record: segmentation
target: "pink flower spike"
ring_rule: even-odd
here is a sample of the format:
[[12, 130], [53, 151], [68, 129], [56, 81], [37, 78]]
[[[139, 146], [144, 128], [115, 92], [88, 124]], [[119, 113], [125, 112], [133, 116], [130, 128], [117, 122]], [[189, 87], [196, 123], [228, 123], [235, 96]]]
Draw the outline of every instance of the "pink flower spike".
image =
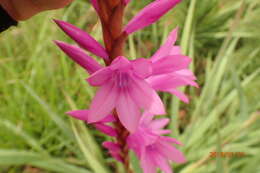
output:
[[131, 132], [135, 131], [139, 122], [141, 115], [141, 111], [144, 110], [148, 111], [154, 114], [164, 114], [165, 112], [164, 106], [161, 100], [157, 94], [143, 78], [142, 79], [143, 74], [147, 74], [150, 72], [149, 68], [143, 68], [148, 70], [147, 72], [142, 70], [137, 70], [133, 68], [133, 64], [128, 60], [124, 57], [117, 57], [110, 66], [104, 68], [92, 74], [87, 80], [91, 85], [100, 87], [90, 106], [89, 121], [93, 123], [99, 121], [107, 116], [114, 109], [116, 109], [119, 119], [124, 126]]
[[161, 17], [165, 14], [171, 9], [178, 4], [181, 0], [155, 0], [155, 1], [146, 6], [143, 10], [142, 10], [125, 26], [124, 31], [128, 34], [130, 34], [147, 26], [155, 22]]
[[54, 41], [60, 48], [60, 49], [64, 52], [74, 61], [78, 64], [85, 69], [91, 74], [97, 71], [103, 67], [91, 57], [86, 54], [82, 49], [76, 46], [70, 45], [66, 43], [59, 41]]
[[103, 46], [98, 43], [94, 38], [84, 31], [76, 27], [71, 24], [64, 21], [58, 20], [54, 20], [57, 25], [70, 37], [75, 41], [83, 48], [100, 57], [104, 59], [108, 59], [108, 55], [106, 51]]

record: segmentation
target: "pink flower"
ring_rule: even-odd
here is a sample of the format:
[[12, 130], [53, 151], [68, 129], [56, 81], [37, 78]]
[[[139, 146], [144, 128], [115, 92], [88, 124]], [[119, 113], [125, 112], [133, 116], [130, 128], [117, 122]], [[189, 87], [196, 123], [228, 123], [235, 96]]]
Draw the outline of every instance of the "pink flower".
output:
[[188, 69], [189, 65], [192, 60], [188, 57], [181, 54], [180, 46], [173, 46], [176, 41], [177, 37], [177, 29], [174, 29], [170, 34], [166, 41], [154, 55], [150, 59], [152, 66], [153, 72], [151, 76], [146, 79], [147, 81], [155, 90], [169, 92], [175, 95], [183, 101], [187, 103], [189, 102], [188, 97], [176, 88], [188, 85], [198, 87], [197, 83], [195, 82], [196, 78], [193, 73], [193, 72]]
[[143, 10], [142, 10], [125, 26], [124, 31], [128, 34], [130, 34], [137, 31], [138, 30], [142, 29], [147, 26], [155, 22], [171, 9], [178, 4], [181, 0], [155, 0], [155, 1], [146, 6]]
[[186, 161], [182, 153], [173, 146], [173, 144], [182, 145], [176, 139], [164, 136], [159, 136], [162, 134], [166, 134], [171, 132], [166, 130], [161, 129], [168, 123], [168, 119], [164, 119], [152, 120], [153, 118], [152, 114], [145, 113], [142, 117], [137, 131], [129, 135], [127, 142], [129, 147], [136, 153], [138, 157], [141, 161], [141, 166], [144, 172], [145, 173], [156, 173], [156, 168], [158, 167], [166, 173], [172, 173], [171, 165], [170, 167], [169, 163], [169, 159], [170, 160], [177, 163], [182, 163]]
[[[111, 123], [116, 121], [116, 119], [111, 115], [107, 115], [105, 118], [98, 122], [93, 124], [95, 127], [97, 129], [103, 133], [107, 135], [112, 137], [116, 137], [117, 135], [117, 133], [115, 129], [106, 123]], [[89, 110], [74, 110], [76, 111], [71, 111], [66, 113], [74, 118], [85, 121], [87, 123], [89, 123], [88, 119], [89, 115]]]
[[[115, 59], [110, 66], [102, 68], [90, 76], [87, 80], [92, 86], [96, 86], [100, 87], [100, 88], [93, 99], [90, 108], [88, 120], [91, 123], [99, 121], [109, 114], [115, 108], [119, 118], [119, 119], [124, 126], [131, 132], [135, 131], [139, 122], [141, 115], [141, 111], [144, 110], [148, 111], [154, 114], [164, 114], [165, 112], [163, 104], [156, 92], [154, 91], [144, 79], [151, 72], [149, 68], [143, 68], [143, 69], [136, 67], [125, 58], [121, 56]], [[151, 64], [147, 63], [145, 64], [148, 66]]]

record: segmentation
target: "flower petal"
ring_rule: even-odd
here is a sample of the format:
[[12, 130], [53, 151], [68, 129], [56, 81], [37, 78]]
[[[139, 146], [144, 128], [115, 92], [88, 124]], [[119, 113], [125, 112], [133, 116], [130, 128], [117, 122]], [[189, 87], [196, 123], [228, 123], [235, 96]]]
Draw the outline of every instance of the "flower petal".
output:
[[157, 148], [160, 152], [161, 153], [166, 157], [174, 162], [178, 163], [182, 163], [186, 162], [186, 160], [182, 153], [173, 146], [170, 144], [161, 140], [160, 139], [158, 146], [157, 144]]
[[168, 162], [167, 158], [163, 157], [161, 154], [153, 152], [152, 157], [154, 160], [156, 164], [160, 169], [161, 167], [161, 170], [165, 173], [172, 173], [172, 170]]
[[156, 0], [148, 5], [140, 12], [125, 26], [124, 31], [128, 34], [130, 34], [151, 24], [155, 22], [166, 13], [181, 1], [182, 0]]
[[109, 136], [116, 137], [117, 135], [117, 133], [115, 129], [108, 125], [107, 125], [100, 123], [96, 123], [95, 125], [96, 129], [97, 129], [105, 134]]
[[162, 140], [172, 144], [175, 144], [183, 146], [183, 144], [179, 141], [174, 138], [166, 136], [162, 136], [160, 137], [161, 139]]
[[151, 112], [149, 113], [158, 115], [162, 114], [165, 114], [165, 111], [164, 106], [160, 98], [156, 92], [144, 81], [139, 79], [136, 77], [134, 77], [131, 88], [130, 93], [130, 95], [138, 106], [146, 111]]
[[155, 130], [157, 130], [163, 128], [168, 124], [170, 120], [167, 118], [160, 118], [162, 119], [157, 119], [153, 121], [150, 123], [150, 127]]
[[121, 150], [120, 146], [117, 144], [113, 142], [107, 141], [106, 141], [102, 143], [102, 147], [103, 146], [106, 148], [115, 152], [120, 152]]
[[109, 68], [112, 70], [121, 70], [119, 69], [127, 70], [131, 68], [131, 64], [129, 60], [123, 56], [119, 56], [115, 59], [114, 59]]
[[76, 111], [72, 111], [65, 113], [77, 119], [87, 121], [89, 112], [89, 110], [74, 110]]
[[170, 51], [169, 55], [181, 55], [182, 54], [181, 49], [181, 47], [179, 46], [173, 46], [171, 50]]
[[100, 88], [93, 99], [91, 105], [90, 105], [88, 121], [90, 123], [97, 122], [101, 120], [107, 116], [115, 107], [118, 94], [114, 86], [110, 83], [108, 83]]
[[153, 119], [155, 115], [151, 114], [151, 113], [147, 111], [145, 112], [144, 112], [142, 116], [140, 122], [142, 127], [143, 126], [149, 126]]
[[176, 89], [171, 89], [167, 91], [171, 93], [174, 95], [184, 102], [185, 103], [189, 104], [187, 103], [189, 103], [189, 99], [183, 92], [179, 91]]
[[101, 121], [99, 122], [101, 123], [106, 123], [115, 122], [116, 120], [116, 119], [112, 114], [107, 116]]
[[188, 67], [192, 60], [189, 57], [181, 55], [170, 55], [165, 57], [164, 57], [157, 61], [152, 64], [153, 70], [153, 75], [164, 74], [164, 73], [168, 73], [184, 69], [188, 68]]
[[54, 20], [61, 29], [69, 36], [80, 45], [80, 46], [96, 55], [105, 59], [108, 59], [108, 55], [103, 46], [98, 43], [95, 39], [84, 31], [64, 21], [56, 20]]
[[120, 146], [117, 144], [113, 142], [107, 142], [109, 141], [105, 142], [102, 144], [102, 145], [109, 150], [110, 155], [117, 160], [121, 162], [123, 161], [123, 160], [120, 154], [121, 150]]
[[177, 75], [182, 76], [190, 80], [196, 80], [197, 78], [196, 77], [191, 70], [187, 69], [182, 69], [184, 70], [180, 70], [175, 72], [176, 74]]
[[106, 67], [107, 68], [104, 68], [92, 74], [87, 80], [88, 83], [93, 86], [100, 86], [106, 82], [110, 79], [113, 72], [113, 71]]
[[139, 58], [135, 60], [134, 60], [131, 62], [133, 66], [133, 69], [138, 76], [144, 79], [145, 78], [149, 77], [152, 73], [152, 65], [151, 61], [148, 60], [143, 58]]
[[148, 154], [150, 153], [144, 152], [141, 157], [141, 166], [142, 168], [144, 173], [156, 173], [156, 167], [152, 159], [151, 155]]
[[74, 61], [89, 72], [91, 74], [97, 71], [103, 67], [91, 57], [86, 54], [82, 49], [76, 46], [70, 45], [66, 43], [59, 41], [55, 41], [55, 42], [63, 51], [64, 52]]
[[175, 54], [171, 54], [176, 52], [177, 54], [178, 48], [177, 50], [176, 46], [173, 46], [175, 43], [177, 39], [177, 36], [178, 28], [177, 28], [173, 30], [169, 35], [166, 41], [159, 49], [151, 58], [152, 61], [154, 62], [168, 55], [177, 55]]
[[140, 109], [138, 107], [129, 95], [130, 94], [126, 91], [122, 91], [120, 94], [116, 108], [118, 115], [119, 118], [121, 122], [124, 126], [127, 129], [131, 132], [135, 132], [138, 126], [141, 115]]
[[153, 76], [147, 79], [148, 83], [156, 90], [163, 91], [167, 91], [172, 89], [176, 89], [176, 88], [188, 85], [195, 86], [197, 87], [198, 86], [197, 83], [189, 79], [187, 79], [187, 77], [180, 76], [173, 73], [172, 74], [168, 74], [162, 75]]
[[153, 96], [153, 102], [152, 102], [148, 111], [152, 113], [152, 114], [161, 115], [165, 114], [166, 113], [163, 102], [162, 101], [158, 94], [153, 90], [152, 92]]

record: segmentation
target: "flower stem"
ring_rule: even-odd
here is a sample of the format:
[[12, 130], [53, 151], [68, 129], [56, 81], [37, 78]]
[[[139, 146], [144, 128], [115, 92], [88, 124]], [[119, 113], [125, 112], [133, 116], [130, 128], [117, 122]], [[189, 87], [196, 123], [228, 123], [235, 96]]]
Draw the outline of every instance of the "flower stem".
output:
[[[122, 0], [98, 0], [99, 10], [99, 14], [102, 26], [103, 33], [103, 37], [106, 50], [108, 52], [109, 56], [109, 61], [105, 61], [106, 65], [110, 65], [111, 63], [116, 57], [124, 55], [124, 44], [126, 40], [127, 36], [127, 34], [123, 32], [122, 31], [123, 25], [123, 21], [125, 5]], [[114, 124], [115, 128], [117, 131], [118, 135], [117, 140], [116, 138], [117, 142], [121, 147], [121, 155], [123, 163], [125, 170], [126, 173], [133, 173], [133, 172], [130, 166], [129, 149], [126, 141], [129, 134], [128, 130], [120, 123], [118, 116], [116, 111], [114, 111], [114, 115], [117, 119], [117, 120]]]
[[[120, 122], [119, 120], [114, 123], [114, 124], [118, 134], [117, 141], [117, 142], [121, 147], [121, 155], [123, 163], [125, 170], [126, 173], [133, 173], [133, 172], [130, 166], [129, 149], [129, 148], [126, 141], [127, 141], [127, 136], [128, 138], [129, 133]], [[116, 116], [118, 115], [116, 114], [115, 114]]]
[[99, 6], [99, 15], [101, 20], [103, 33], [103, 37], [106, 49], [107, 53], [108, 51], [110, 61], [105, 63], [108, 65], [112, 62], [112, 60], [119, 56], [123, 56], [123, 49], [125, 41], [127, 37], [127, 35], [126, 34], [122, 32], [123, 24], [123, 18], [125, 6], [123, 2], [120, 0], [109, 0], [111, 1], [98, 0]]

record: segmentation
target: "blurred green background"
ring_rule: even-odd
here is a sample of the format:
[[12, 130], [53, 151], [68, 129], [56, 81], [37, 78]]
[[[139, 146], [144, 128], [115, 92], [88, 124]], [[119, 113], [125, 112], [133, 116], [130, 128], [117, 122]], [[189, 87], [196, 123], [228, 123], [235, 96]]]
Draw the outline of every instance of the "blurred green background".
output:
[[[180, 28], [178, 43], [182, 46], [183, 52], [193, 58], [193, 63], [191, 67], [198, 77], [199, 89], [189, 88], [183, 88], [191, 99], [190, 105], [185, 104], [168, 94], [161, 95], [167, 105], [168, 115], [171, 119], [169, 127], [172, 131], [171, 135], [184, 143], [184, 146], [179, 148], [186, 156], [188, 161], [181, 165], [172, 164], [176, 173], [260, 173], [260, 83], [260, 0], [184, 0], [181, 4], [165, 16], [157, 23], [131, 36], [126, 47], [126, 56], [131, 58], [148, 57], [156, 50], [165, 39], [170, 31], [177, 26]], [[17, 28], [13, 28], [0, 34], [0, 173], [114, 173], [117, 167], [118, 173], [123, 173], [119, 166], [100, 146], [101, 142], [108, 138], [81, 122], [71, 119], [65, 115], [66, 111], [77, 108], [82, 109], [87, 108], [95, 92], [85, 81], [86, 73], [68, 58], [53, 44], [52, 40], [72, 41], [52, 22], [52, 18], [65, 20], [87, 31], [98, 40], [102, 41], [101, 29], [96, 14], [87, 1], [77, 0], [65, 9], [43, 13], [25, 22], [21, 22]], [[126, 22], [152, 0], [132, 1], [126, 12]], [[210, 152], [242, 152], [246, 154], [242, 157], [222, 157], [210, 158]], [[137, 160], [132, 155], [131, 164], [136, 173], [141, 173]]]

